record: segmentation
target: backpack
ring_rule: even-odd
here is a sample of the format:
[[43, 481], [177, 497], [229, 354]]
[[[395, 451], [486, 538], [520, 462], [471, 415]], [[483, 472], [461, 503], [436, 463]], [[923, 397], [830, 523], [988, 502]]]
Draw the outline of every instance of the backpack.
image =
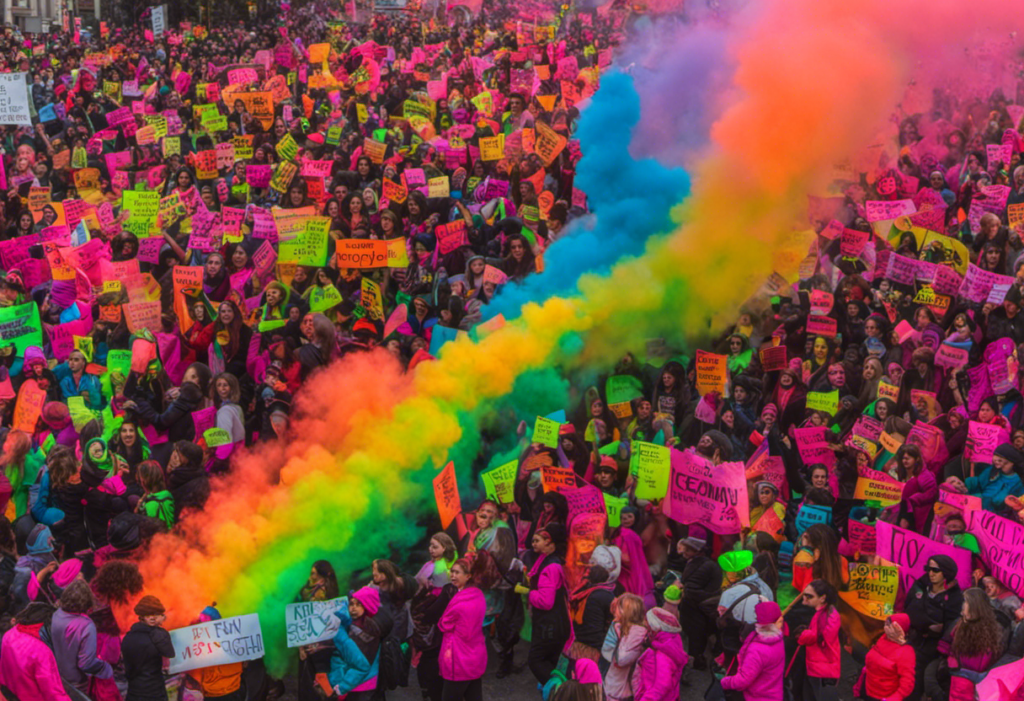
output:
[[393, 637], [389, 637], [382, 641], [379, 654], [378, 671], [378, 690], [391, 691], [399, 687], [407, 687], [409, 681], [410, 661], [400, 643]]
[[175, 510], [173, 500], [173, 496], [155, 497], [150, 494], [143, 498], [145, 505], [156, 504], [156, 517], [165, 524], [168, 529], [174, 528], [175, 520]]

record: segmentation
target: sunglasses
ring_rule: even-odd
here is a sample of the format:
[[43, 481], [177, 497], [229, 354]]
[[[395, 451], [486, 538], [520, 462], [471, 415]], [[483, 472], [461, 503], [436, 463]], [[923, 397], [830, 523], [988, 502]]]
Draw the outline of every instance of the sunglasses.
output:
[[936, 573], [940, 573], [942, 572], [941, 568], [935, 567], [926, 567], [924, 568], [926, 572]]

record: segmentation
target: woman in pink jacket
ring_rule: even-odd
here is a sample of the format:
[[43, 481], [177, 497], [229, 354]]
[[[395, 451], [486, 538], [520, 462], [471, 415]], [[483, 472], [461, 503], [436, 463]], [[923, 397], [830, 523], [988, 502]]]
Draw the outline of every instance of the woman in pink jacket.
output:
[[677, 617], [660, 607], [648, 611], [646, 617], [647, 623], [651, 632], [650, 647], [642, 653], [637, 661], [632, 682], [634, 701], [678, 701], [681, 677], [689, 658], [684, 650], [680, 633], [681, 629]]
[[41, 628], [49, 622], [54, 612], [53, 607], [40, 603], [32, 603], [23, 609], [16, 618], [15, 626], [4, 635], [0, 647], [0, 683], [7, 687], [21, 701], [71, 701], [63, 686], [54, 654], [48, 645], [40, 639]]
[[841, 650], [839, 640], [841, 618], [835, 606], [838, 596], [835, 588], [822, 579], [815, 579], [807, 585], [802, 594], [803, 603], [815, 610], [809, 626], [798, 635], [797, 643], [806, 648], [806, 665], [807, 675], [804, 682], [803, 698], [807, 701], [838, 701], [838, 682], [841, 672]]
[[442, 701], [482, 701], [482, 677], [487, 668], [488, 655], [482, 628], [486, 610], [486, 602], [482, 591], [475, 585], [470, 563], [465, 557], [454, 562], [450, 570], [450, 581], [458, 590], [447, 606], [437, 626], [443, 633], [439, 660], [441, 677], [443, 681]]
[[722, 679], [721, 683], [723, 690], [734, 690], [742, 692], [744, 701], [783, 701], [783, 677], [785, 665], [785, 647], [782, 632], [776, 623], [782, 618], [781, 610], [776, 602], [764, 601], [755, 605], [756, 627], [746, 638], [738, 653], [738, 666], [735, 673]]

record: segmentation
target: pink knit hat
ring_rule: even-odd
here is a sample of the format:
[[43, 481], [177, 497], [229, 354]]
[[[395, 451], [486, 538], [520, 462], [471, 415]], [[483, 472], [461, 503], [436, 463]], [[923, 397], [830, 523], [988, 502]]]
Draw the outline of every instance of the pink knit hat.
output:
[[380, 596], [378, 590], [367, 586], [366, 585], [351, 595], [354, 600], [359, 602], [366, 611], [367, 614], [372, 616], [377, 614], [380, 608]]

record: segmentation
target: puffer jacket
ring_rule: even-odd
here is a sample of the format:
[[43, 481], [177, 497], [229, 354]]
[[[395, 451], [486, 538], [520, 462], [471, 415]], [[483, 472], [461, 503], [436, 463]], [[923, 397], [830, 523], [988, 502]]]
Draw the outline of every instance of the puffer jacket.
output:
[[486, 670], [488, 655], [482, 627], [486, 611], [486, 601], [480, 589], [476, 587], [466, 587], [457, 593], [449, 603], [438, 624], [438, 628], [443, 634], [439, 660], [441, 678], [451, 681], [469, 681], [481, 678]]
[[[827, 612], [819, 611], [815, 613], [808, 628], [799, 635], [797, 643], [806, 647], [806, 669], [809, 676], [819, 678], [838, 679], [840, 675], [841, 659], [841, 650], [839, 640], [839, 632], [841, 625], [841, 619], [838, 612], [834, 607], [830, 607]], [[818, 633], [819, 629], [823, 632], [824, 645], [818, 645]]]
[[913, 647], [908, 644], [901, 645], [883, 636], [875, 643], [866, 656], [864, 677], [865, 683], [864, 691], [872, 697], [892, 701], [901, 701], [914, 691], [915, 675], [916, 653]]
[[782, 633], [774, 634], [761, 633], [755, 630], [748, 635], [739, 652], [739, 659], [736, 673], [721, 680], [722, 689], [741, 691], [745, 701], [783, 701], [783, 675], [785, 667], [785, 647]]
[[644, 625], [632, 625], [624, 638], [621, 634], [621, 626], [618, 622], [614, 626], [616, 642], [605, 657], [612, 663], [605, 676], [604, 686], [607, 697], [613, 701], [628, 698], [633, 694], [630, 684], [630, 672], [640, 655], [647, 649], [648, 637], [649, 630]]
[[356, 625], [352, 620], [346, 607], [334, 613], [341, 622], [338, 632], [333, 639], [334, 649], [331, 659], [328, 677], [330, 684], [341, 697], [353, 691], [371, 690], [375, 688], [379, 665], [381, 642], [391, 630], [391, 619], [379, 612], [376, 616], [363, 616]]
[[677, 701], [679, 697], [679, 689], [682, 672], [689, 659], [683, 647], [679, 626], [661, 625], [656, 628], [652, 626], [652, 635], [650, 647], [641, 654], [636, 664], [632, 684], [635, 701]]
[[0, 683], [10, 689], [20, 701], [70, 701], [70, 697], [64, 690], [54, 654], [40, 638], [41, 624], [33, 626], [17, 625], [5, 634], [0, 645]]

